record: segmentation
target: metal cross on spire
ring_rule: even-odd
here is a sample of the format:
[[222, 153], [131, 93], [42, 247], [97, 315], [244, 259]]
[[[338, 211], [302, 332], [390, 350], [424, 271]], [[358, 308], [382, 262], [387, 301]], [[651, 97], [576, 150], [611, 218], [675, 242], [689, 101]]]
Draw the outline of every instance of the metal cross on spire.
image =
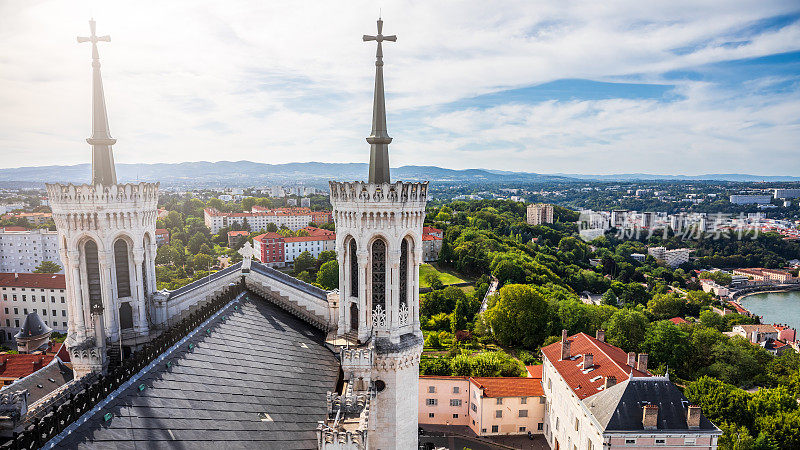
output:
[[77, 41], [81, 43], [92, 42], [92, 59], [93, 75], [92, 98], [92, 136], [86, 140], [93, 147], [92, 154], [92, 184], [112, 185], [117, 182], [111, 146], [117, 141], [110, 136], [103, 86], [100, 71], [99, 53], [97, 47], [97, 42], [110, 42], [110, 36], [106, 35], [102, 36], [96, 36], [96, 23], [93, 18], [89, 22], [91, 34], [89, 37], [78, 37]]
[[396, 42], [396, 35], [384, 36], [382, 32], [383, 22], [379, 17], [377, 24], [378, 33], [374, 36], [368, 35], [363, 35], [363, 41], [377, 41], [376, 63], [375, 61], [376, 70], [374, 94], [372, 128], [371, 135], [366, 139], [371, 145], [369, 175], [369, 183], [390, 183], [388, 153], [388, 145], [392, 140], [387, 131], [383, 75], [383, 62], [382, 41]]

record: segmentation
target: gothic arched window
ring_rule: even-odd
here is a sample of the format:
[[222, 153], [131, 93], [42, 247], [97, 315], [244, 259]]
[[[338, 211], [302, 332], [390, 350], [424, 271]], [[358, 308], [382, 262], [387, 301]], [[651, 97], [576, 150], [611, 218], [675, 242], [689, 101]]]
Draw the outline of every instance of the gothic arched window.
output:
[[349, 242], [350, 275], [351, 277], [350, 292], [350, 296], [358, 298], [359, 294], [359, 285], [358, 281], [359, 273], [358, 275], [359, 269], [357, 257], [357, 247], [355, 241], [352, 237]]
[[97, 244], [92, 240], [88, 240], [84, 246], [84, 261], [86, 269], [87, 283], [89, 298], [89, 303], [92, 310], [97, 307], [102, 308], [103, 304], [102, 299], [102, 293]]
[[117, 239], [114, 244], [114, 257], [116, 273], [117, 291], [118, 297], [131, 297], [130, 274], [128, 252], [128, 245], [126, 241], [122, 239]]
[[377, 239], [372, 245], [372, 304], [373, 311], [380, 304], [382, 311], [386, 311], [386, 243], [381, 239]]
[[408, 292], [408, 240], [404, 238], [401, 242], [401, 251], [399, 267], [400, 288], [399, 295], [399, 300], [400, 306], [407, 304]]

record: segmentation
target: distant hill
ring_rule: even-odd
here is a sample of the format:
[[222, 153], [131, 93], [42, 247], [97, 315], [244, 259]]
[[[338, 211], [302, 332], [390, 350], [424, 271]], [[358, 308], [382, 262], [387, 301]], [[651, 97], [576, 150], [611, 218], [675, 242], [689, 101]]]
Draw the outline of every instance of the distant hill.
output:
[[[267, 164], [248, 161], [230, 161], [208, 162], [203, 161], [168, 164], [117, 164], [117, 174], [121, 182], [158, 181], [164, 186], [187, 187], [253, 186], [302, 182], [308, 185], [324, 187], [329, 179], [342, 180], [364, 180], [368, 172], [367, 163], [325, 163], [317, 162], [274, 164]], [[572, 174], [545, 174], [477, 169], [455, 170], [432, 166], [404, 166], [392, 169], [392, 178], [412, 181], [427, 180], [443, 183], [463, 183], [467, 184], [490, 183], [508, 184], [521, 183], [597, 181], [676, 180], [761, 181], [800, 181], [800, 177], [786, 176], [764, 176], [740, 174], [715, 174], [691, 176], [639, 174], [594, 175]], [[47, 166], [0, 169], [0, 186], [40, 187], [46, 182], [65, 182], [82, 183], [90, 179], [90, 164], [67, 166]]]

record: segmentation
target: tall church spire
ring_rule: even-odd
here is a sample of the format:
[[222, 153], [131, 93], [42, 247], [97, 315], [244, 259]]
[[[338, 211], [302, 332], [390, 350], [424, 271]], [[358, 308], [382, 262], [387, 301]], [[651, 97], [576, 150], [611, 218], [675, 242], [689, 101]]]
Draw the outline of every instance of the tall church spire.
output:
[[86, 140], [92, 147], [92, 184], [111, 185], [117, 182], [112, 150], [111, 146], [117, 142], [112, 138], [109, 131], [108, 120], [100, 69], [99, 55], [96, 42], [110, 42], [110, 36], [96, 36], [95, 20], [89, 20], [91, 35], [87, 37], [77, 37], [79, 43], [92, 42], [92, 59], [93, 75], [92, 98], [92, 136]]
[[369, 174], [369, 183], [390, 183], [388, 152], [388, 144], [393, 140], [387, 133], [383, 73], [383, 64], [382, 42], [387, 41], [396, 42], [396, 35], [386, 36], [382, 35], [383, 21], [379, 18], [377, 22], [378, 33], [374, 36], [364, 35], [362, 41], [377, 41], [376, 65], [373, 111], [372, 129], [371, 134], [366, 140], [371, 144]]

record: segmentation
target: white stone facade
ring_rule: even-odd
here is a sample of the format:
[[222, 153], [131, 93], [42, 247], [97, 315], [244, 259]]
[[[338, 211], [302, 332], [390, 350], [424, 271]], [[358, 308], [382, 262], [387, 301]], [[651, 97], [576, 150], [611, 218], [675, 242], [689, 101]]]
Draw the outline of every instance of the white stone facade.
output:
[[[65, 269], [69, 315], [69, 334], [67, 343], [76, 366], [76, 376], [81, 376], [79, 368], [81, 355], [98, 354], [104, 358], [104, 350], [92, 353], [91, 348], [103, 348], [108, 340], [134, 346], [146, 341], [149, 334], [148, 300], [156, 288], [154, 259], [156, 254], [155, 225], [157, 214], [158, 184], [140, 183], [104, 186], [47, 184], [47, 189], [61, 245], [61, 261]], [[91, 368], [96, 369], [98, 364], [92, 363]], [[102, 315], [95, 314], [102, 309]]]
[[340, 277], [338, 335], [356, 334], [359, 342], [370, 342], [370, 349], [375, 352], [371, 383], [375, 391], [370, 418], [368, 446], [375, 449], [416, 448], [418, 416], [418, 374], [422, 340], [419, 321], [419, 266], [423, 259], [422, 233], [427, 197], [427, 183], [345, 183], [331, 182], [331, 200], [336, 228], [336, 245]]

